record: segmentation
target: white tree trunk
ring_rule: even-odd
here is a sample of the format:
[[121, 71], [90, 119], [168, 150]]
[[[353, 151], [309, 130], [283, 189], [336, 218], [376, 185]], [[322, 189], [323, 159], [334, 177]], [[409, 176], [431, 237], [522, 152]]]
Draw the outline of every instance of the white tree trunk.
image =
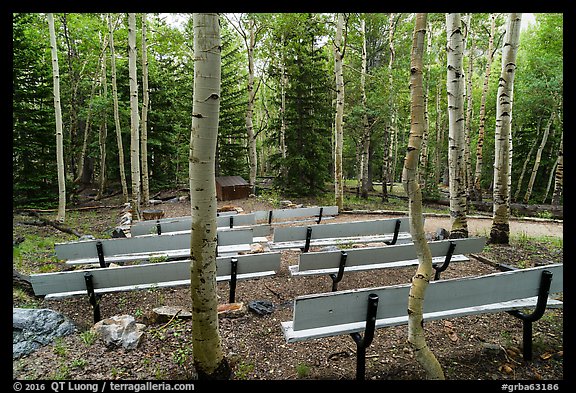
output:
[[119, 108], [117, 88], [116, 77], [115, 49], [114, 46], [114, 30], [110, 14], [108, 14], [108, 18], [109, 34], [110, 38], [109, 42], [111, 55], [111, 79], [113, 94], [114, 115], [119, 161], [119, 166], [122, 191], [125, 203], [129, 201], [128, 191], [124, 165], [124, 155], [119, 114]]
[[449, 136], [448, 154], [449, 170], [450, 209], [451, 225], [450, 238], [462, 238], [468, 236], [467, 219], [466, 220], [467, 202], [465, 188], [464, 145], [465, 141], [464, 128], [465, 124], [464, 117], [464, 84], [463, 61], [463, 43], [460, 13], [446, 13], [447, 42], [447, 92], [448, 102]]
[[248, 144], [248, 149], [249, 165], [250, 169], [249, 174], [249, 182], [253, 188], [253, 192], [255, 192], [256, 180], [258, 163], [257, 162], [257, 149], [253, 123], [253, 115], [255, 99], [254, 80], [254, 50], [256, 42], [255, 41], [255, 23], [253, 17], [249, 17], [248, 21], [249, 27], [249, 33], [248, 42], [246, 43], [248, 56], [248, 84], [247, 82], [248, 99], [246, 115], [246, 125]]
[[508, 18], [505, 37], [502, 50], [502, 64], [498, 87], [496, 109], [495, 152], [493, 202], [493, 220], [489, 242], [499, 244], [509, 244], [510, 191], [509, 187], [510, 155], [510, 139], [512, 115], [513, 93], [513, 86], [516, 67], [516, 59], [519, 43], [521, 19], [522, 13], [509, 13]]
[[138, 91], [136, 61], [136, 22], [135, 13], [128, 13], [128, 20], [129, 24], [128, 31], [128, 46], [129, 68], [130, 92], [131, 124], [131, 146], [130, 150], [131, 164], [132, 196], [131, 204], [132, 210], [132, 215], [134, 220], [140, 220], [141, 215], [140, 212], [141, 192], [140, 187], [140, 143], [139, 128], [138, 99]]
[[525, 195], [524, 194], [523, 202], [527, 204], [530, 198], [535, 180], [539, 167], [543, 150], [547, 142], [548, 137], [554, 118], [556, 114], [555, 110], [553, 110], [548, 121], [544, 130], [544, 133], [539, 147], [537, 151], [535, 160]]
[[552, 198], [552, 205], [556, 205], [556, 206], [560, 204], [560, 200], [563, 190], [563, 128], [562, 130], [561, 139], [559, 149], [557, 161], [557, 165], [555, 173], [555, 183], [554, 192]]
[[215, 160], [219, 118], [221, 71], [221, 41], [218, 14], [209, 14], [193, 13], [194, 35], [194, 80], [192, 126], [191, 132], [189, 158], [191, 213], [192, 222], [191, 231], [191, 281], [190, 286], [192, 301], [192, 332], [194, 361], [199, 377], [212, 376], [228, 366], [223, 353], [218, 329], [216, 268], [217, 228], [216, 216], [217, 210], [215, 175]]
[[422, 204], [422, 195], [417, 176], [419, 152], [421, 146], [424, 127], [423, 68], [423, 61], [424, 43], [426, 31], [426, 14], [418, 13], [416, 17], [416, 22], [414, 30], [410, 70], [411, 70], [410, 84], [411, 100], [411, 124], [409, 142], [404, 162], [403, 177], [404, 188], [409, 198], [409, 212], [410, 230], [415, 247], [419, 262], [417, 270], [412, 279], [408, 300], [408, 341], [411, 345], [415, 357], [419, 363], [426, 371], [427, 379], [445, 379], [442, 368], [435, 356], [426, 343], [423, 316], [425, 292], [429, 282], [433, 277], [432, 258], [429, 246], [426, 240], [423, 223]]
[[343, 177], [342, 166], [343, 130], [344, 96], [345, 98], [343, 68], [344, 47], [343, 36], [344, 14], [338, 12], [337, 17], [337, 26], [333, 49], [334, 53], [336, 86], [336, 92], [337, 96], [336, 101], [335, 128], [336, 137], [335, 138], [335, 203], [341, 211], [343, 208]]
[[369, 177], [369, 155], [371, 139], [371, 129], [369, 125], [367, 113], [367, 101], [365, 83], [366, 85], [367, 62], [366, 45], [365, 22], [364, 16], [361, 16], [360, 24], [361, 23], [362, 50], [361, 59], [362, 64], [361, 77], [361, 101], [363, 113], [362, 118], [363, 131], [362, 142], [362, 147], [361, 158], [362, 162], [361, 167], [361, 180], [362, 184], [361, 189], [361, 196], [367, 200], [369, 190], [371, 183]]
[[58, 60], [58, 55], [54, 22], [54, 18], [52, 13], [48, 13], [48, 22], [49, 26], [53, 77], [53, 89], [56, 129], [56, 152], [59, 196], [58, 211], [56, 221], [63, 223], [65, 221], [66, 197], [66, 190], [64, 164], [63, 149], [63, 134], [62, 117], [60, 97], [60, 80]]
[[147, 116], [149, 108], [149, 98], [148, 75], [147, 44], [146, 13], [142, 13], [142, 53], [141, 57], [142, 63], [142, 83], [143, 97], [141, 121], [141, 136], [140, 140], [141, 144], [141, 168], [142, 190], [142, 201], [144, 205], [148, 204], [150, 199], [149, 192], [149, 185], [147, 149]]
[[483, 155], [483, 149], [485, 129], [486, 111], [486, 99], [488, 91], [492, 60], [493, 60], [493, 45], [495, 29], [495, 23], [496, 15], [490, 13], [491, 23], [488, 48], [486, 58], [487, 58], [484, 81], [481, 99], [479, 118], [479, 127], [476, 151], [476, 162], [474, 180], [473, 185], [475, 200], [482, 201], [481, 179], [482, 175]]

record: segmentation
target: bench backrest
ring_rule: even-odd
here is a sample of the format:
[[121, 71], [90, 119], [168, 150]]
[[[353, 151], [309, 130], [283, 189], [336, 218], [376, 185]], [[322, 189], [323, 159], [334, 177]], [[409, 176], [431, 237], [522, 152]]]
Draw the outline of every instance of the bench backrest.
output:
[[[331, 251], [311, 252], [300, 254], [299, 261], [299, 272], [328, 269], [338, 269], [343, 251], [347, 254], [346, 263], [347, 268], [356, 266], [391, 263], [418, 259], [414, 243], [406, 243], [379, 247], [370, 247]], [[456, 245], [453, 251], [453, 255], [475, 253], [482, 251], [486, 243], [486, 238], [480, 237], [470, 238], [456, 239], [428, 242], [432, 257], [446, 256], [449, 250], [451, 241]]]
[[[483, 276], [457, 278], [430, 282], [426, 290], [424, 305], [425, 320], [443, 318], [448, 312], [452, 317], [478, 313], [477, 307], [537, 296], [543, 271], [548, 269], [553, 275], [549, 293], [563, 292], [563, 264], [544, 266], [496, 273]], [[318, 337], [332, 335], [330, 331], [340, 334], [344, 331], [348, 333], [362, 331], [366, 324], [366, 316], [369, 294], [376, 294], [379, 298], [376, 320], [376, 327], [382, 326], [383, 319], [389, 327], [395, 319], [399, 325], [407, 322], [407, 306], [410, 283], [383, 287], [357, 289], [301, 296], [294, 299], [293, 331], [312, 329], [323, 330]]]
[[[55, 250], [57, 258], [61, 260], [71, 260], [85, 258], [98, 258], [97, 243], [101, 241], [104, 256], [174, 250], [185, 249], [190, 249], [190, 245], [191, 237], [190, 233], [170, 233], [160, 235], [146, 235], [130, 238], [119, 238], [96, 240], [90, 240], [62, 243], [55, 243]], [[250, 227], [241, 229], [233, 229], [218, 231], [218, 246], [225, 246], [239, 244], [249, 244], [253, 242], [253, 231]]]
[[321, 207], [293, 208], [266, 210], [254, 212], [257, 221], [264, 221], [268, 222], [271, 212], [272, 216], [272, 221], [284, 220], [289, 219], [307, 217], [318, 217], [320, 214], [320, 209], [322, 209], [322, 217], [327, 216], [333, 216], [338, 215], [338, 206], [323, 206]]
[[[311, 226], [312, 231], [310, 239], [319, 239], [345, 237], [365, 236], [391, 234], [395, 233], [396, 222], [400, 219], [400, 225], [399, 232], [409, 232], [409, 217], [403, 217], [396, 219], [387, 219], [336, 223], [320, 224]], [[285, 242], [305, 240], [307, 233], [307, 226], [299, 226], [297, 227], [280, 227], [274, 229], [273, 242]]]
[[[192, 220], [191, 216], [186, 216], [182, 217], [168, 218], [157, 220], [140, 221], [133, 224], [130, 228], [130, 232], [132, 236], [139, 236], [149, 234], [157, 234], [157, 225], [160, 225], [160, 232], [165, 233], [181, 231], [190, 231], [191, 229]], [[222, 216], [217, 216], [217, 227], [226, 227], [247, 226], [256, 224], [256, 217], [254, 213], [247, 214], [238, 214]]]
[[[88, 271], [92, 276], [94, 289], [132, 286], [186, 280], [190, 280], [190, 260], [183, 261], [152, 263], [138, 265], [111, 267], [103, 269], [94, 269], [47, 273], [31, 275], [30, 279], [34, 292], [38, 296], [50, 294], [80, 291], [87, 291], [84, 276]], [[279, 272], [282, 255], [278, 252], [267, 253], [240, 255], [233, 257], [238, 260], [237, 268], [238, 280], [252, 274], [262, 272]], [[231, 274], [231, 257], [217, 257], [217, 277], [227, 279]]]

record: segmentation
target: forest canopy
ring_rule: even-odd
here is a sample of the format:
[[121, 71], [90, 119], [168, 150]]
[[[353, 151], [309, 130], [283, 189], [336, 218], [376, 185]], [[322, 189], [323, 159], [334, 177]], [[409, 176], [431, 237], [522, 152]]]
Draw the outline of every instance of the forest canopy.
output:
[[[335, 13], [267, 13], [263, 14], [222, 14], [221, 104], [217, 146], [216, 176], [239, 175], [254, 183], [264, 178], [274, 178], [273, 185], [285, 195], [319, 195], [333, 193], [335, 116], [336, 97], [333, 46], [336, 29]], [[130, 144], [130, 103], [127, 14], [54, 13], [58, 53], [67, 198], [71, 201], [82, 187], [105, 180], [102, 196], [120, 191], [121, 171], [126, 166], [127, 185], [131, 186], [128, 159], [120, 162], [114, 115], [109, 20], [113, 35], [120, 134], [127, 157]], [[343, 177], [354, 184], [378, 182], [400, 182], [410, 126], [410, 54], [414, 15], [409, 13], [345, 13], [343, 72], [344, 78]], [[515, 202], [550, 203], [554, 195], [558, 167], [562, 168], [563, 102], [563, 15], [559, 13], [539, 13], [521, 32], [513, 96], [511, 196]], [[13, 13], [13, 202], [15, 206], [56, 206], [58, 199], [58, 187], [51, 50], [47, 16], [41, 13]], [[165, 14], [147, 14], [146, 39], [147, 67], [147, 166], [151, 190], [187, 186], [193, 86], [193, 31], [191, 14], [179, 14], [177, 25]], [[468, 180], [472, 188], [481, 123], [484, 129], [479, 185], [489, 196], [493, 181], [495, 110], [506, 14], [472, 13], [462, 15], [465, 45], [464, 58]], [[425, 197], [437, 198], [439, 185], [448, 180], [448, 108], [446, 86], [446, 37], [445, 14], [428, 14], [424, 68], [426, 130], [420, 160], [420, 174]], [[142, 20], [139, 13], [136, 22], [136, 36], [139, 106], [143, 105]], [[488, 61], [493, 68], [485, 85]], [[480, 116], [483, 95], [485, 99], [484, 116]], [[555, 202], [561, 204], [561, 193]]]

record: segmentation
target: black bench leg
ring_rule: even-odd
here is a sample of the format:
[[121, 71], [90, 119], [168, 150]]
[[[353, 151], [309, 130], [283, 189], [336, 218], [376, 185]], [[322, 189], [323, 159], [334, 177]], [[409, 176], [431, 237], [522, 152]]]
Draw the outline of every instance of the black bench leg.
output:
[[94, 287], [92, 279], [92, 273], [85, 273], [84, 277], [85, 279], [86, 286], [89, 297], [89, 301], [92, 306], [93, 310], [93, 315], [94, 323], [100, 322], [101, 318], [99, 303], [99, 300], [94, 290]]
[[543, 315], [546, 309], [550, 286], [552, 279], [552, 273], [545, 269], [542, 273], [536, 307], [531, 314], [525, 314], [518, 310], [509, 311], [508, 313], [522, 320], [523, 324], [523, 358], [528, 361], [532, 360], [532, 323], [538, 321]]
[[393, 237], [394, 238], [390, 241], [386, 241], [385, 243], [389, 245], [395, 245], [397, 241], [401, 224], [401, 220], [399, 219], [397, 219], [395, 225], [395, 229]]
[[378, 304], [378, 295], [374, 294], [370, 294], [368, 300], [366, 323], [364, 338], [358, 332], [349, 334], [355, 342], [357, 347], [356, 380], [365, 380], [365, 365], [366, 349], [370, 346], [374, 336], [375, 329], [376, 315]]
[[234, 303], [235, 301], [235, 297], [237, 278], [237, 267], [238, 259], [236, 258], [231, 258], [231, 276], [229, 286], [229, 303]]

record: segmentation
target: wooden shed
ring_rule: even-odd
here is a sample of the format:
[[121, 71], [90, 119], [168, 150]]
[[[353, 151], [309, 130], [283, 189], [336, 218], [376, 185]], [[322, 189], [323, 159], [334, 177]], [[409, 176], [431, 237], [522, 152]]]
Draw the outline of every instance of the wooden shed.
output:
[[251, 191], [251, 185], [245, 180], [240, 176], [223, 176], [219, 177], [216, 177], [216, 187], [217, 199], [221, 201], [240, 199], [243, 199], [248, 197]]

